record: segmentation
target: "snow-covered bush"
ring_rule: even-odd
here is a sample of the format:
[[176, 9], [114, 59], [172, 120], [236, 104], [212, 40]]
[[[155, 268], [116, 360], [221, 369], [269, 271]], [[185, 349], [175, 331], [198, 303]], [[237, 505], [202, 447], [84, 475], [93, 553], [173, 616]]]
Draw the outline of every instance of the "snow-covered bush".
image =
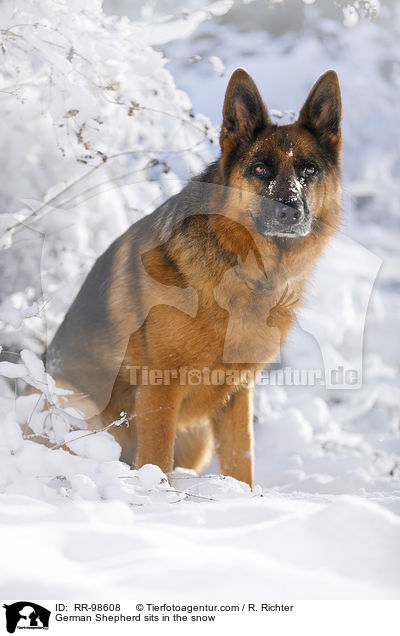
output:
[[[3, 343], [14, 347], [30, 345], [38, 351], [46, 344], [48, 325], [51, 330], [73, 298], [82, 276], [99, 253], [132, 222], [180, 187], [180, 180], [199, 170], [210, 157], [210, 145], [216, 140], [216, 131], [204, 116], [193, 113], [189, 97], [175, 86], [174, 79], [166, 67], [167, 61], [155, 47], [177, 36], [176, 19], [146, 24], [107, 15], [103, 12], [100, 0], [29, 0], [22, 2], [6, 0], [2, 4], [0, 23], [2, 38], [0, 85], [1, 95], [0, 114], [4, 129], [0, 143], [2, 156], [6, 158], [0, 180], [0, 234], [8, 269], [13, 262], [12, 276], [3, 276], [0, 283], [2, 302], [0, 313], [2, 321], [8, 325]], [[229, 2], [214, 2], [206, 9], [194, 11], [184, 20], [187, 34], [201, 21], [228, 10]], [[31, 306], [37, 307], [36, 318], [30, 318], [16, 334], [15, 327], [27, 314], [36, 315]]]

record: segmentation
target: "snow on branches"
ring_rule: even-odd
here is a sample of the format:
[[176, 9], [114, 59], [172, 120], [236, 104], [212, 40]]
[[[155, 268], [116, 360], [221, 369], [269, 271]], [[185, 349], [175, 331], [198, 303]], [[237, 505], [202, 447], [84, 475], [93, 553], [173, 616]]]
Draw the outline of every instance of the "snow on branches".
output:
[[[217, 132], [206, 117], [193, 113], [189, 96], [177, 87], [167, 67], [167, 59], [157, 47], [179, 36], [182, 16], [169, 16], [168, 20], [136, 21], [104, 14], [100, 0], [3, 0], [0, 21], [2, 64], [0, 74], [2, 137], [0, 143], [2, 156], [7, 158], [0, 179], [0, 246], [9, 248], [7, 267], [13, 271], [12, 289], [4, 279], [0, 284], [1, 297], [0, 316], [26, 316], [27, 308], [37, 303], [40, 324], [29, 314], [18, 334], [10, 321], [5, 321], [5, 344], [18, 348], [28, 345], [39, 351], [46, 345], [48, 324], [52, 328], [72, 299], [95, 257], [118, 235], [140, 216], [149, 212], [164, 198], [180, 189], [182, 178], [199, 171], [211, 157], [210, 144], [217, 139]], [[201, 21], [228, 11], [232, 2], [221, 1], [185, 14], [185, 35], [189, 34]], [[47, 324], [44, 324], [43, 308], [47, 309]]]

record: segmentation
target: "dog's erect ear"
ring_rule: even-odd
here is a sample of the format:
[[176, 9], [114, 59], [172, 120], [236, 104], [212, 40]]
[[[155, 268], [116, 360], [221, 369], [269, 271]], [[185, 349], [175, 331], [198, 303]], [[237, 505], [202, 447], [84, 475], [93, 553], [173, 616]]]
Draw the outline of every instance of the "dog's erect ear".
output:
[[257, 87], [251, 76], [243, 68], [237, 68], [231, 76], [226, 92], [223, 109], [223, 121], [221, 130], [220, 141], [222, 152], [229, 152], [236, 146], [242, 142], [250, 141], [258, 131], [266, 127], [271, 124], [267, 111]]
[[334, 150], [340, 149], [341, 135], [340, 127], [342, 111], [341, 94], [338, 76], [334, 70], [328, 70], [318, 79], [312, 88], [304, 105], [300, 112], [297, 123], [307, 128], [314, 133], [322, 144], [326, 143]]

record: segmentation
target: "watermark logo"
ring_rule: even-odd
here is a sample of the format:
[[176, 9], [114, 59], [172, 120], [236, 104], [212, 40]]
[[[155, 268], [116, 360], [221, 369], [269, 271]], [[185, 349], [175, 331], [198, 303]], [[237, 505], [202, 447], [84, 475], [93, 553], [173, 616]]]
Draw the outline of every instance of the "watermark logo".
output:
[[49, 621], [51, 612], [47, 609], [35, 603], [28, 601], [20, 601], [9, 605], [5, 604], [2, 606], [5, 608], [6, 616], [6, 626], [8, 633], [13, 634], [16, 629], [48, 629]]
[[177, 369], [159, 369], [146, 366], [128, 366], [130, 384], [134, 386], [150, 386], [169, 385], [176, 382], [182, 386], [196, 386], [200, 385], [209, 386], [237, 386], [241, 385], [245, 387], [262, 386], [327, 386], [331, 388], [351, 388], [359, 383], [358, 370], [345, 368], [341, 365], [337, 368], [325, 370], [308, 368], [304, 369], [285, 367], [274, 369], [264, 369], [258, 372], [250, 369], [224, 368], [215, 369], [210, 367], [190, 368], [182, 366]]

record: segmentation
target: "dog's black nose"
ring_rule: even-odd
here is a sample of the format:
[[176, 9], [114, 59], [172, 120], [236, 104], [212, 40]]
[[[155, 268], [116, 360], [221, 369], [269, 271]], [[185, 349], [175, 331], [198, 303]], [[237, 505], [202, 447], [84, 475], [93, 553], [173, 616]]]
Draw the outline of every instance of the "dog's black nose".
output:
[[304, 215], [304, 210], [300, 209], [278, 202], [274, 202], [273, 217], [282, 225], [288, 226], [297, 225], [302, 220]]

